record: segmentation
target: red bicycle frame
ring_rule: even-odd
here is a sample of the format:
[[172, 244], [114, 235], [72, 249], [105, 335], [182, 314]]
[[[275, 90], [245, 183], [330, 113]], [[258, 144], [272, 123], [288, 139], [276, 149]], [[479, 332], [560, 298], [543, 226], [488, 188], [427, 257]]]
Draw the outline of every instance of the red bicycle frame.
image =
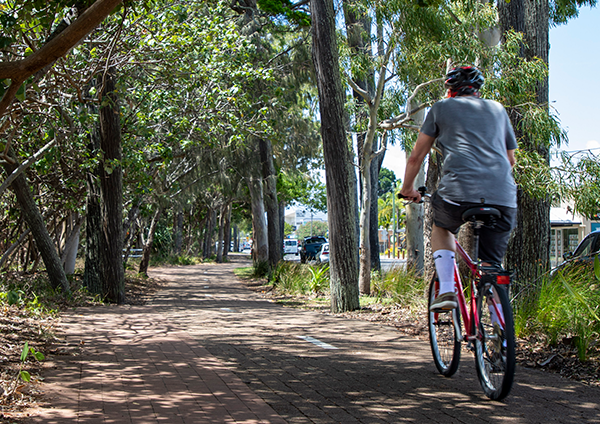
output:
[[[457, 263], [455, 262], [454, 274], [456, 291], [457, 291], [458, 303], [465, 327], [466, 334], [464, 338], [467, 342], [479, 337], [479, 326], [473, 324], [479, 324], [479, 318], [477, 312], [475, 295], [476, 295], [475, 285], [471, 282], [472, 286], [470, 292], [469, 306], [470, 310], [467, 307], [467, 302], [465, 298], [462, 283], [459, 272]], [[456, 240], [456, 250], [471, 271], [473, 277], [472, 281], [478, 281], [481, 275], [477, 266], [477, 263], [472, 260], [468, 254]], [[500, 325], [503, 329], [505, 325], [503, 315], [499, 310], [497, 303], [493, 300], [493, 306], [495, 313], [499, 320]], [[457, 326], [457, 334], [461, 334], [461, 329]], [[437, 321], [437, 313], [436, 318]]]

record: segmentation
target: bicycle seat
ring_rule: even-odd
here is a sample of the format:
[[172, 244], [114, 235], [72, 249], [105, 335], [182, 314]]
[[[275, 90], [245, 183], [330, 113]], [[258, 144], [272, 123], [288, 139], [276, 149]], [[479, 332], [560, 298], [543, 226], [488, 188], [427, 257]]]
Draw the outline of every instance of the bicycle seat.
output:
[[471, 208], [467, 210], [462, 214], [462, 218], [464, 222], [471, 221], [482, 221], [486, 223], [486, 224], [498, 217], [501, 217], [501, 213], [499, 210], [492, 207], [480, 206], [482, 207], [477, 207]]

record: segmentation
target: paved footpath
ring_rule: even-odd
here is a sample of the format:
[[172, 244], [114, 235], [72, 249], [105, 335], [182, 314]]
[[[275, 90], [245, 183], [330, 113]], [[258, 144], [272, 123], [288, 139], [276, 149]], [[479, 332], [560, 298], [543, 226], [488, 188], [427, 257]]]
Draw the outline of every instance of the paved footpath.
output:
[[49, 358], [44, 388], [53, 406], [38, 411], [28, 422], [39, 423], [398, 423], [600, 423], [600, 390], [544, 373], [518, 367], [512, 394], [503, 402], [491, 402], [483, 395], [476, 377], [472, 355], [465, 351], [458, 375], [452, 378], [440, 377], [433, 364], [427, 341], [410, 338], [388, 326], [285, 307], [271, 302], [243, 286], [233, 274], [232, 269], [243, 264], [237, 256], [232, 263], [153, 269], [151, 275], [169, 282], [147, 305], [80, 308], [63, 316], [61, 326], [69, 346], [84, 346], [80, 356], [59, 355]]

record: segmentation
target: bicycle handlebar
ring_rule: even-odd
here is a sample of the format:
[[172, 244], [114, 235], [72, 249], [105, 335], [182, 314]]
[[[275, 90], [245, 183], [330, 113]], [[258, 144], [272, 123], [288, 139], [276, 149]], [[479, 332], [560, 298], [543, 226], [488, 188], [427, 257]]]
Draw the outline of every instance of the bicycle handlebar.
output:
[[[431, 195], [427, 192], [427, 188], [426, 186], [422, 186], [417, 189], [417, 190], [421, 195], [421, 200], [417, 203], [423, 203], [423, 198], [426, 197], [431, 197]], [[399, 193], [398, 192], [397, 197], [400, 199], [404, 199], [409, 201], [409, 203], [414, 202], [414, 198], [410, 198], [406, 197]]]

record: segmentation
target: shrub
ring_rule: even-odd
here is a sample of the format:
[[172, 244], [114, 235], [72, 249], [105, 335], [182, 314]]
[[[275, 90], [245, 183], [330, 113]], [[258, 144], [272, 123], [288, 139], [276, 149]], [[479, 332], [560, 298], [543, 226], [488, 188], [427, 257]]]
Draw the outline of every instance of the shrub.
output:
[[597, 257], [594, 264], [589, 263], [573, 262], [551, 276], [545, 276], [539, 285], [537, 297], [531, 296], [519, 300], [515, 308], [515, 321], [520, 334], [539, 332], [547, 336], [550, 344], [555, 344], [564, 339], [572, 340], [577, 349], [580, 360], [584, 361], [587, 357], [590, 347], [598, 341], [600, 333], [600, 264]]
[[396, 267], [387, 272], [382, 275], [376, 274], [372, 274], [372, 293], [378, 298], [389, 298], [406, 308], [411, 309], [419, 310], [426, 307], [427, 303], [427, 297], [428, 279], [418, 275], [413, 268], [407, 267]]

